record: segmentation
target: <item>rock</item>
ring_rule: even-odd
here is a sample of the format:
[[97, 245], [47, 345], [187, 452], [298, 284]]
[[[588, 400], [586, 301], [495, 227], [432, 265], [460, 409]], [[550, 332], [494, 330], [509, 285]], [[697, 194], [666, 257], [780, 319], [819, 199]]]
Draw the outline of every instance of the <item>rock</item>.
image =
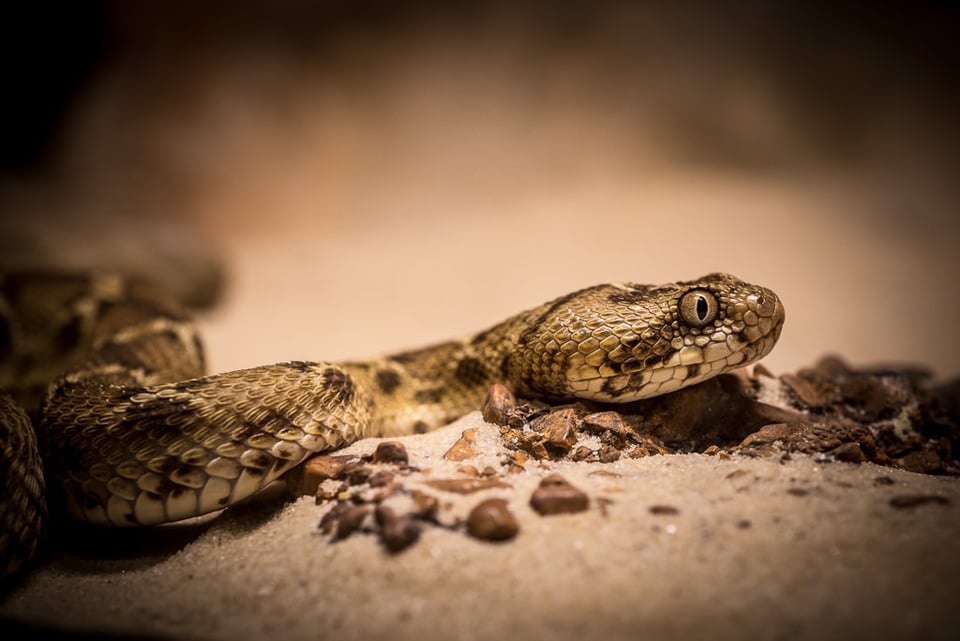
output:
[[460, 437], [442, 457], [446, 460], [458, 462], [474, 458], [478, 454], [475, 447], [479, 430], [476, 428], [471, 428], [463, 431]]
[[316, 495], [318, 488], [323, 481], [340, 478], [344, 468], [347, 463], [356, 459], [357, 457], [328, 455], [318, 455], [309, 459], [303, 464], [295, 468], [284, 476], [289, 491], [295, 495]]
[[794, 428], [788, 424], [784, 423], [777, 423], [766, 425], [756, 432], [746, 437], [740, 444], [741, 448], [760, 444], [768, 444], [778, 440], [782, 440], [787, 438], [794, 432]]
[[421, 534], [421, 526], [414, 520], [406, 516], [397, 516], [392, 509], [381, 504], [375, 511], [375, 518], [380, 530], [380, 539], [385, 548], [392, 553], [396, 553], [405, 549], [417, 541]]
[[941, 458], [933, 449], [925, 448], [913, 451], [901, 457], [896, 460], [898, 466], [907, 471], [926, 474], [934, 474], [942, 472], [944, 468]]
[[484, 421], [500, 426], [504, 427], [508, 426], [509, 419], [511, 414], [516, 407], [516, 400], [513, 394], [505, 387], [499, 384], [494, 384], [489, 389], [482, 405], [481, 412]]
[[789, 373], [786, 373], [780, 376], [781, 381], [794, 395], [800, 402], [808, 408], [819, 408], [825, 404], [825, 399], [814, 387], [811, 383], [797, 375]]
[[827, 452], [838, 461], [844, 462], [857, 463], [865, 462], [867, 458], [860, 446], [856, 443], [845, 443]]
[[388, 463], [404, 465], [408, 464], [408, 454], [403, 444], [396, 441], [384, 441], [379, 444], [373, 454], [373, 463]]
[[573, 452], [573, 457], [575, 461], [583, 461], [589, 459], [593, 455], [593, 451], [588, 447], [584, 446], [580, 446]]
[[370, 512], [370, 508], [367, 506], [353, 506], [346, 510], [337, 520], [335, 540], [341, 540], [346, 538], [355, 531], [360, 528], [364, 520]]
[[368, 478], [367, 483], [373, 488], [385, 487], [386, 486], [393, 482], [395, 476], [394, 473], [387, 470], [380, 470], [375, 472]]
[[529, 459], [523, 452], [517, 451], [508, 453], [501, 462], [502, 465], [508, 473], [520, 473], [525, 471], [525, 465]]
[[571, 485], [566, 479], [559, 475], [553, 474], [543, 479], [538, 488], [531, 496], [530, 504], [533, 509], [542, 515], [546, 515], [581, 512], [587, 509], [589, 505], [589, 498], [585, 493]]
[[623, 438], [633, 437], [635, 434], [634, 430], [627, 426], [622, 417], [618, 412], [612, 411], [605, 411], [589, 414], [583, 418], [583, 424], [585, 429], [593, 431], [606, 431], [611, 432]]
[[603, 463], [611, 463], [619, 460], [621, 455], [620, 451], [613, 446], [608, 444], [606, 444], [601, 446], [598, 452], [599, 461]]
[[566, 455], [577, 441], [576, 432], [576, 414], [573, 408], [566, 408], [546, 414], [531, 421], [531, 429], [540, 434], [542, 439], [542, 444], [548, 455], [553, 458], [560, 458]]
[[649, 512], [654, 515], [679, 515], [679, 509], [673, 506], [669, 505], [654, 505], [649, 508]]
[[483, 501], [476, 505], [470, 512], [467, 518], [467, 533], [475, 538], [488, 541], [503, 541], [513, 538], [519, 532], [519, 526], [515, 518], [508, 508], [506, 500], [501, 498], [492, 498]]
[[929, 495], [916, 494], [912, 495], [900, 495], [892, 497], [888, 502], [894, 509], [910, 509], [925, 505], [936, 504], [934, 505], [950, 506], [950, 501], [946, 497], [935, 495]]
[[494, 477], [485, 477], [483, 478], [443, 479], [433, 479], [425, 481], [425, 485], [438, 490], [460, 494], [468, 494], [483, 490], [494, 488], [508, 488], [512, 486]]
[[341, 475], [350, 485], [360, 485], [366, 483], [375, 471], [361, 461], [351, 461], [344, 466]]

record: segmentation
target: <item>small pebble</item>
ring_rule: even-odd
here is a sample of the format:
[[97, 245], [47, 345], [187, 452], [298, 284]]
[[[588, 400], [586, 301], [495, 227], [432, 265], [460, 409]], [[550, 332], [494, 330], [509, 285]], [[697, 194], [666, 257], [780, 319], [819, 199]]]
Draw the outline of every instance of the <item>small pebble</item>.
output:
[[635, 433], [624, 422], [621, 415], [617, 412], [613, 411], [605, 411], [587, 415], [583, 419], [584, 427], [596, 431], [607, 431], [622, 437], [627, 437]]
[[589, 505], [589, 498], [585, 493], [571, 485], [566, 479], [559, 475], [553, 474], [543, 479], [538, 489], [533, 492], [529, 503], [533, 509], [542, 515], [547, 515], [567, 513], [574, 513], [586, 510]]
[[335, 537], [336, 540], [341, 540], [346, 538], [360, 527], [370, 511], [369, 507], [365, 506], [354, 506], [345, 511], [337, 520], [337, 525]]
[[351, 457], [341, 456], [319, 455], [311, 458], [284, 476], [291, 493], [295, 495], [315, 495], [321, 483], [326, 480], [339, 478], [346, 463]]
[[402, 551], [417, 541], [421, 534], [421, 527], [417, 522], [406, 516], [398, 517], [391, 508], [382, 505], [377, 507], [375, 514], [376, 521], [380, 528], [380, 540], [389, 552], [396, 553]]
[[404, 465], [408, 463], [408, 455], [406, 450], [402, 443], [395, 441], [387, 441], [379, 443], [373, 454], [373, 462], [378, 463], [387, 463], [400, 464]]
[[435, 479], [428, 480], [423, 483], [434, 489], [459, 494], [468, 494], [483, 490], [494, 488], [507, 488], [511, 486], [494, 477], [482, 477], [480, 478]]
[[775, 423], [763, 426], [757, 431], [747, 436], [740, 444], [741, 447], [746, 447], [752, 445], [768, 444], [778, 440], [785, 439], [795, 432], [795, 428], [786, 423]]
[[789, 388], [801, 403], [810, 408], [816, 408], [822, 406], [825, 402], [825, 400], [808, 381], [793, 374], [787, 373], [780, 376], [780, 380]]
[[598, 451], [599, 461], [603, 463], [611, 463], [620, 459], [621, 452], [611, 445], [602, 445]]
[[857, 443], [845, 443], [827, 452], [834, 457], [837, 461], [855, 463], [862, 463], [868, 459], [860, 447]]
[[394, 473], [387, 470], [379, 470], [370, 476], [367, 481], [370, 486], [374, 488], [384, 487], [388, 485], [393, 481], [395, 476]]
[[912, 495], [901, 495], [893, 497], [889, 500], [889, 504], [896, 509], [908, 509], [930, 504], [942, 505], [945, 506], [950, 505], [949, 499], [945, 497], [937, 495], [932, 495], [914, 494]]
[[476, 428], [471, 428], [463, 431], [460, 437], [442, 457], [446, 460], [458, 462], [466, 460], [476, 457], [478, 453], [475, 448], [477, 436], [479, 430]]
[[580, 446], [573, 452], [573, 457], [575, 461], [581, 461], [589, 459], [592, 456], [593, 452], [589, 447], [584, 446]]
[[[542, 436], [542, 444], [547, 454], [556, 457], [563, 457], [576, 443], [576, 414], [572, 408], [566, 408], [546, 414], [531, 421], [530, 425], [532, 430]], [[546, 456], [538, 456], [538, 458], [546, 458]]]
[[506, 500], [501, 498], [492, 498], [483, 501], [476, 505], [470, 512], [467, 519], [467, 533], [475, 538], [488, 541], [504, 541], [512, 538], [517, 534], [519, 527], [515, 518], [508, 508]]
[[366, 483], [373, 473], [372, 469], [363, 463], [358, 461], [349, 463], [345, 466], [341, 474], [350, 485], [360, 485]]
[[516, 400], [513, 394], [505, 387], [499, 384], [495, 384], [490, 387], [484, 400], [482, 406], [481, 411], [484, 421], [500, 426], [506, 427], [511, 413], [516, 408]]
[[679, 514], [679, 509], [673, 506], [669, 505], [664, 505], [654, 505], [649, 508], [649, 512], [654, 515], [675, 515]]

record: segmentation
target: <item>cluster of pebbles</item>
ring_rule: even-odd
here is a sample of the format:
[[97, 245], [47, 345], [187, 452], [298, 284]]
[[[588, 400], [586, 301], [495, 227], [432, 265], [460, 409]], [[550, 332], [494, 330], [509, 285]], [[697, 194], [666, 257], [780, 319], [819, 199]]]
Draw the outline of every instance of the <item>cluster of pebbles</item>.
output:
[[[498, 496], [478, 500], [466, 512], [452, 509], [447, 497], [510, 488], [513, 475], [536, 473], [541, 478], [529, 497], [529, 507], [541, 516], [582, 512], [591, 506], [591, 497], [557, 473], [543, 474], [556, 461], [598, 467], [594, 473], [604, 473], [601, 464], [654, 455], [697, 452], [726, 459], [736, 455], [789, 458], [793, 452], [850, 463], [870, 462], [926, 474], [960, 475], [960, 382], [934, 387], [927, 386], [928, 374], [910, 369], [854, 370], [832, 356], [798, 372], [775, 377], [761, 366], [722, 376], [666, 396], [614, 407], [582, 402], [554, 407], [538, 401], [517, 401], [504, 386], [492, 386], [482, 407], [483, 420], [499, 426], [499, 465], [478, 466], [478, 429], [466, 429], [444, 454], [444, 460], [460, 464], [454, 478], [431, 478], [430, 471], [412, 466], [401, 442], [383, 441], [369, 456], [323, 455], [315, 457], [287, 479], [295, 493], [314, 495], [318, 503], [330, 507], [320, 522], [320, 530], [337, 541], [358, 533], [375, 534], [387, 551], [399, 552], [417, 541], [425, 527], [440, 527], [486, 541], [508, 541], [517, 535], [520, 527], [506, 499]], [[605, 511], [606, 504], [597, 498], [593, 503]]]

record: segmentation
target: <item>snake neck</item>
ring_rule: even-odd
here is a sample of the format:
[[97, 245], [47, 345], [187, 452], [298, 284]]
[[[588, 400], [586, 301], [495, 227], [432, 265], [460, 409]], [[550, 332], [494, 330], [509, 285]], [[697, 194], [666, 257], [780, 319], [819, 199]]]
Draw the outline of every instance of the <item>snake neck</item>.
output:
[[502, 383], [515, 389], [509, 376], [510, 357], [514, 353], [523, 329], [538, 312], [538, 308], [514, 316], [486, 330], [458, 340], [454, 340], [419, 349], [396, 353], [379, 359], [345, 363], [341, 365], [368, 394], [373, 404], [368, 436], [384, 436], [423, 433], [451, 422], [480, 407], [483, 398], [492, 383]]

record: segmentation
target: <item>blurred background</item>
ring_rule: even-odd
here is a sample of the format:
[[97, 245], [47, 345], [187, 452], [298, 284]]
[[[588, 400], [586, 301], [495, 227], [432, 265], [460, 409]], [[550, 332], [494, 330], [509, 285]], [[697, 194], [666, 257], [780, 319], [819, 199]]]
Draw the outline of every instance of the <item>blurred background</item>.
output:
[[959, 6], [951, 2], [722, 2], [530, 1], [454, 3], [317, 0], [276, 2], [37, 2], [6, 12], [2, 25], [4, 95], [0, 115], [0, 266], [121, 267], [152, 274], [197, 304], [220, 300], [201, 316], [213, 371], [283, 360], [359, 358], [469, 333], [578, 287], [609, 281], [659, 283], [725, 270], [778, 291], [788, 311], [783, 337], [766, 364], [779, 373], [833, 352], [856, 364], [903, 362], [930, 364], [941, 378], [960, 375], [960, 257]]

